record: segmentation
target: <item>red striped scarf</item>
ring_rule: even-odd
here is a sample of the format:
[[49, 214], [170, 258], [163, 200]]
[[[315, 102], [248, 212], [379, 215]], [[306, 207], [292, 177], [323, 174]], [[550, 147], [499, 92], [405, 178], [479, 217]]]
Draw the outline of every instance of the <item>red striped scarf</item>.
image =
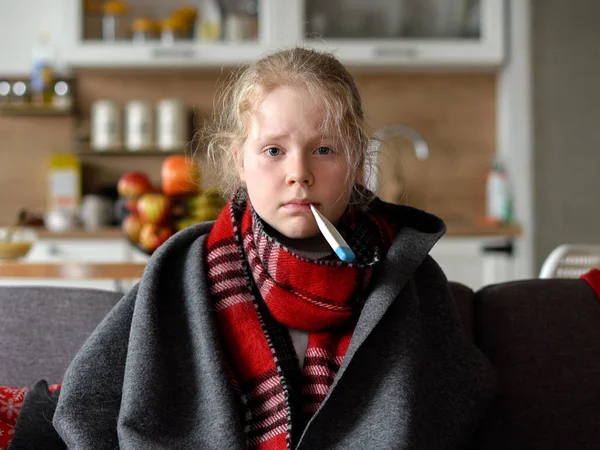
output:
[[[208, 238], [207, 247], [208, 276], [211, 296], [217, 313], [219, 327], [227, 351], [231, 382], [238, 396], [247, 447], [255, 449], [290, 449], [308, 421], [317, 410], [325, 398], [342, 362], [350, 341], [362, 296], [366, 294], [374, 266], [390, 246], [395, 231], [382, 217], [372, 213], [362, 215], [363, 220], [352, 217], [344, 234], [357, 257], [354, 263], [345, 263], [333, 258], [312, 260], [294, 253], [266, 233], [260, 220], [249, 204], [236, 197], [223, 209]], [[308, 346], [301, 375], [288, 332], [283, 326], [309, 331]]]

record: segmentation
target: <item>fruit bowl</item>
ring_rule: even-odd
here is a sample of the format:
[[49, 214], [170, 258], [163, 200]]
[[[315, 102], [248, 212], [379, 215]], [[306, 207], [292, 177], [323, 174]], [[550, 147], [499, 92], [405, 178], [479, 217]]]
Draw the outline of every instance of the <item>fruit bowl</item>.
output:
[[33, 229], [20, 227], [5, 227], [0, 229], [0, 260], [17, 260], [25, 257], [29, 252], [37, 240], [38, 236]]
[[174, 155], [166, 158], [161, 165], [161, 186], [154, 186], [147, 175], [141, 172], [129, 172], [122, 175], [117, 184], [117, 189], [120, 198], [119, 203], [125, 207], [121, 226], [124, 234], [131, 244], [149, 256], [174, 233], [197, 223], [216, 219], [225, 204], [221, 191], [214, 189], [200, 190], [200, 167], [194, 159], [183, 155]]
[[125, 217], [121, 225], [123, 231], [130, 244], [149, 256], [172, 235], [183, 229], [201, 222], [215, 220], [225, 204], [220, 192], [214, 189], [209, 189], [192, 195], [176, 196], [167, 196], [163, 194], [154, 193], [141, 195], [130, 207], [130, 214]]

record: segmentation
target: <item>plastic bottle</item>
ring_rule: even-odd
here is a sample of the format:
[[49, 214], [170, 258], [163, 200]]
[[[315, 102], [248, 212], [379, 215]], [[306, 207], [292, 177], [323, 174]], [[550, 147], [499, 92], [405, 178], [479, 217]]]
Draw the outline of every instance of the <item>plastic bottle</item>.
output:
[[214, 0], [204, 0], [198, 22], [198, 28], [196, 32], [197, 39], [204, 41], [217, 41], [221, 39], [222, 35], [222, 13], [219, 4]]
[[31, 90], [32, 100], [33, 104], [46, 105], [51, 105], [53, 98], [54, 75], [55, 57], [55, 53], [50, 41], [50, 37], [48, 33], [43, 32], [40, 35], [36, 44], [32, 50]]
[[496, 155], [492, 164], [487, 178], [486, 193], [486, 219], [491, 222], [495, 223], [506, 224], [512, 222], [512, 205], [510, 184], [507, 172], [504, 164], [499, 155]]

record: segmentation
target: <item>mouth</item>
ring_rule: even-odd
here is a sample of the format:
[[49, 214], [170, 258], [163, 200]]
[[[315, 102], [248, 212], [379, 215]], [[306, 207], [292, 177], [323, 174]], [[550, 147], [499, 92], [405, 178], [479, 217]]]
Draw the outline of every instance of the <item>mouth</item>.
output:
[[287, 209], [298, 211], [310, 211], [310, 206], [311, 204], [317, 208], [319, 208], [320, 204], [313, 201], [309, 199], [294, 199], [282, 205]]

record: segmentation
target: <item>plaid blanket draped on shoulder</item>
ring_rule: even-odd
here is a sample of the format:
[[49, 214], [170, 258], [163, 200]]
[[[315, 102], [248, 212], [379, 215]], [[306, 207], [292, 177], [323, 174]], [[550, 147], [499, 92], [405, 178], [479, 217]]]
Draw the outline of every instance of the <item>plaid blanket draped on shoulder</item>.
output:
[[[260, 219], [253, 211], [251, 205], [238, 194], [223, 210], [210, 233], [207, 244], [208, 280], [220, 331], [227, 351], [231, 382], [237, 394], [248, 449], [291, 449], [308, 421], [323, 402], [342, 362], [376, 264], [388, 250], [399, 226], [390, 223], [378, 209], [376, 200], [366, 213], [347, 213], [340, 223], [340, 230], [357, 256], [353, 263], [340, 262], [336, 257], [312, 260], [297, 254], [267, 234]], [[309, 332], [308, 345], [303, 368], [301, 372], [286, 326]]]

